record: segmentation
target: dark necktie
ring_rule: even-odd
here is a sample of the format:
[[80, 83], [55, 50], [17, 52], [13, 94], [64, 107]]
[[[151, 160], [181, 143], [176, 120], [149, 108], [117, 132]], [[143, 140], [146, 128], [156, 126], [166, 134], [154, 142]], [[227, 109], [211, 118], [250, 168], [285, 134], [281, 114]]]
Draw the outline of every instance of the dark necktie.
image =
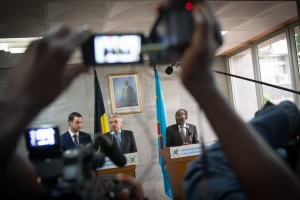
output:
[[115, 134], [116, 141], [120, 150], [121, 150], [121, 142], [119, 137], [119, 133], [117, 131]]
[[185, 142], [185, 136], [184, 127], [182, 126], [181, 125], [180, 134], [183, 142]]
[[78, 142], [77, 135], [75, 134], [73, 135], [74, 139], [75, 147], [78, 147]]

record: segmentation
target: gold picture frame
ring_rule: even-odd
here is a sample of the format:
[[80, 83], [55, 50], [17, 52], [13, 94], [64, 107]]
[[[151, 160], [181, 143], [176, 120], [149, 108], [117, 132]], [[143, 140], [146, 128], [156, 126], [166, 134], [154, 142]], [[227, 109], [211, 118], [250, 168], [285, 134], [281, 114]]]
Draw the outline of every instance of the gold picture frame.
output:
[[110, 95], [112, 111], [113, 113], [126, 114], [139, 113], [143, 111], [142, 106], [142, 102], [140, 84], [139, 74], [137, 73], [132, 73], [128, 74], [109, 74], [108, 77]]

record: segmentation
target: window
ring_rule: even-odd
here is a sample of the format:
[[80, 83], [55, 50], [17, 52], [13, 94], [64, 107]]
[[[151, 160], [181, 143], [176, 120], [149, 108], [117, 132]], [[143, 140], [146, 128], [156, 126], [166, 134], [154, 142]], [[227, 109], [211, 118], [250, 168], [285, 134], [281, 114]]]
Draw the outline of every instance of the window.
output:
[[[285, 32], [264, 42], [257, 45], [259, 60], [261, 77], [261, 81], [289, 89], [293, 89], [292, 86], [290, 66], [288, 55], [289, 55], [288, 50], [287, 42]], [[275, 88], [268, 86], [262, 85], [263, 94], [264, 102], [270, 101], [275, 104], [277, 104], [285, 100], [289, 100], [294, 102], [293, 93]]]
[[300, 66], [300, 35], [299, 26], [295, 28], [294, 27], [295, 38], [296, 46], [297, 54], [298, 62], [298, 66]]
[[[235, 108], [237, 112], [243, 119], [243, 120], [247, 121], [253, 118], [256, 111], [258, 110], [256, 92], [255, 83], [250, 81], [245, 80], [233, 77], [231, 79], [234, 99]], [[230, 71], [232, 74], [251, 79], [254, 79], [254, 75], [253, 68], [251, 50], [249, 49], [244, 51], [229, 58], [230, 67]]]

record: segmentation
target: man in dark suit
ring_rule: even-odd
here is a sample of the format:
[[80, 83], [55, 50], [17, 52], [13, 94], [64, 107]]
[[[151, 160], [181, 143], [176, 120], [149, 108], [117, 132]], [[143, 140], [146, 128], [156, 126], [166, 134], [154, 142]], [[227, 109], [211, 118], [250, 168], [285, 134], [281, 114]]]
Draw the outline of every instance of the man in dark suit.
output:
[[[110, 132], [104, 134], [105, 136], [109, 138], [120, 148], [122, 153], [124, 154], [137, 152], [137, 148], [133, 132], [128, 130], [123, 130], [121, 129], [122, 123], [122, 119], [120, 115], [116, 113], [114, 113], [109, 116], [109, 122], [111, 130]], [[95, 139], [95, 149], [99, 150], [99, 146], [101, 150], [101, 148], [100, 144], [97, 144], [97, 139]]]
[[122, 89], [122, 106], [135, 106], [136, 104], [136, 97], [133, 87], [132, 87], [128, 85], [128, 81], [126, 79], [124, 82], [124, 87]]
[[166, 147], [179, 146], [193, 144], [199, 143], [198, 137], [197, 128], [195, 125], [189, 124], [185, 122], [188, 117], [188, 112], [184, 109], [180, 109], [175, 113], [176, 124], [167, 127], [166, 132]]
[[86, 133], [80, 131], [82, 127], [82, 124], [83, 118], [81, 114], [76, 112], [72, 112], [68, 117], [69, 129], [68, 131], [61, 135], [63, 146], [63, 150], [66, 151], [66, 150], [76, 148], [80, 146], [81, 145], [85, 145], [89, 143], [93, 144], [92, 138], [91, 138], [90, 134]]

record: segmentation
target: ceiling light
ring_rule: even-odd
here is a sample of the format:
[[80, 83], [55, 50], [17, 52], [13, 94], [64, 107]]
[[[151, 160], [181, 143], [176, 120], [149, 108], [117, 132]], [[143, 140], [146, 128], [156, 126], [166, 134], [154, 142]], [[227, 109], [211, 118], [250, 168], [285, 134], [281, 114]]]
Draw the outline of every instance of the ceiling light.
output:
[[229, 32], [227, 31], [221, 31], [221, 34], [224, 35]]
[[41, 37], [31, 37], [29, 38], [1, 38], [0, 41], [0, 50], [4, 50], [5, 52], [16, 53], [24, 53], [26, 49], [31, 42], [35, 40], [41, 39]]
[[24, 53], [26, 50], [26, 48], [9, 48], [10, 53], [14, 54], [19, 53]]
[[2, 38], [0, 39], [0, 43], [29, 43], [35, 40], [41, 39], [41, 37], [30, 37], [26, 38]]
[[6, 52], [10, 52], [9, 51], [8, 47], [6, 43], [0, 43], [0, 44], [2, 48], [0, 48]]

